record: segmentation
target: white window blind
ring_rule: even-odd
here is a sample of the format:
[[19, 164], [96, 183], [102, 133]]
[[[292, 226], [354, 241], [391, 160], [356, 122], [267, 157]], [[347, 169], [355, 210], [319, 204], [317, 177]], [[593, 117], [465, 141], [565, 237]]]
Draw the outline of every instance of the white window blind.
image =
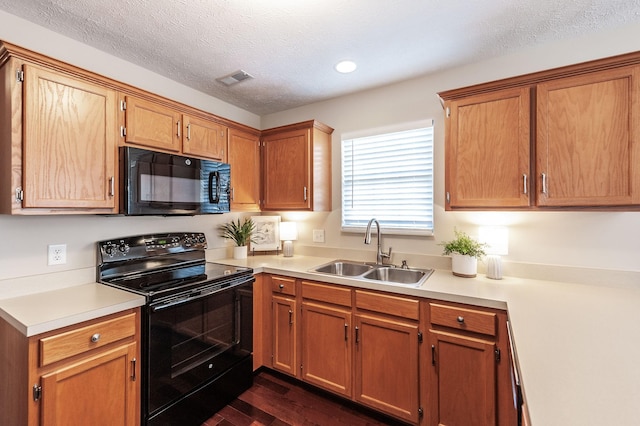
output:
[[377, 218], [385, 233], [404, 234], [433, 235], [433, 123], [429, 126], [403, 131], [342, 140], [342, 231], [354, 231], [364, 229], [371, 218]]

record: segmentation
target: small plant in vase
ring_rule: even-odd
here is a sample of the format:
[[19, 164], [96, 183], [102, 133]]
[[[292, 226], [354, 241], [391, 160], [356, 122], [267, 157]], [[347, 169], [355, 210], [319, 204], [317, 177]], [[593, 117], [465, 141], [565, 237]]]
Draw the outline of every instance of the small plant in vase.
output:
[[220, 236], [226, 239], [229, 239], [234, 241], [236, 245], [234, 248], [234, 259], [241, 259], [246, 258], [248, 249], [247, 246], [251, 239], [251, 235], [255, 228], [255, 224], [250, 217], [243, 220], [242, 224], [239, 218], [235, 222], [233, 221], [223, 224], [219, 226]]
[[441, 243], [444, 248], [443, 255], [451, 255], [452, 259], [452, 273], [457, 276], [472, 278], [477, 275], [477, 260], [485, 256], [485, 249], [488, 244], [481, 243], [462, 231], [454, 230], [455, 235], [455, 239]]

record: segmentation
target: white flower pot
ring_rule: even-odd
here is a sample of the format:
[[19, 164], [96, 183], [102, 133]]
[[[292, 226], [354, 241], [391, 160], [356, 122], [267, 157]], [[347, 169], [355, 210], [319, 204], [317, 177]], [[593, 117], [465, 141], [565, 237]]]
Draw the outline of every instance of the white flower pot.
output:
[[477, 258], [471, 256], [452, 253], [451, 257], [452, 259], [452, 271], [453, 275], [462, 277], [471, 278], [476, 277], [477, 273]]
[[247, 257], [248, 250], [248, 246], [236, 246], [235, 248], [234, 246], [233, 257], [235, 259], [246, 259]]

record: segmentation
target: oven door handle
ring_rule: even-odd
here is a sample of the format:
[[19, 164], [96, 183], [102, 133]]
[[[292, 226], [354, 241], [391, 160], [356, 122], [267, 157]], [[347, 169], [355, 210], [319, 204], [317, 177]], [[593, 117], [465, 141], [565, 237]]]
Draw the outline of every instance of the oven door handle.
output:
[[239, 282], [233, 283], [225, 287], [212, 291], [202, 291], [198, 294], [194, 294], [178, 297], [167, 301], [149, 305], [151, 312], [155, 312], [179, 305], [180, 305], [209, 296], [213, 294], [232, 289], [240, 285], [256, 281], [253, 277]]
[[[221, 191], [220, 184], [220, 171], [213, 171], [215, 172], [210, 172], [209, 177], [209, 202], [213, 204], [219, 204]], [[214, 176], [215, 178], [215, 196], [214, 198], [213, 184]]]

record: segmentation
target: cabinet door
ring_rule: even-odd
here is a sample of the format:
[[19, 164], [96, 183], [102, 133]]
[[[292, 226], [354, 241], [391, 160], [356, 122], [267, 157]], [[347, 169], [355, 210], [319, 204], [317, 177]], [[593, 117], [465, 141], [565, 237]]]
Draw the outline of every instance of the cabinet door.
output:
[[418, 375], [418, 325], [411, 323], [374, 316], [356, 315], [355, 344], [356, 351], [355, 374], [355, 400], [366, 405], [410, 422], [417, 423], [419, 418]]
[[291, 299], [275, 296], [272, 299], [273, 330], [272, 341], [273, 346], [272, 353], [272, 367], [277, 370], [296, 376], [297, 376], [296, 359], [297, 346], [295, 321], [296, 317], [296, 301]]
[[148, 147], [177, 152], [181, 151], [181, 136], [182, 132], [181, 123], [181, 114], [178, 112], [158, 104], [133, 97], [127, 95], [125, 116], [126, 128], [126, 142]]
[[227, 127], [211, 121], [183, 115], [183, 154], [209, 158], [223, 162], [226, 162], [227, 158], [225, 150], [227, 143]]
[[259, 137], [248, 133], [233, 129], [229, 129], [228, 136], [228, 161], [231, 166], [231, 209], [239, 211], [260, 211], [260, 162]]
[[516, 88], [454, 100], [446, 105], [451, 114], [446, 121], [447, 131], [445, 154], [446, 158], [446, 176], [447, 208], [470, 207], [516, 207], [529, 206], [530, 180], [530, 88]]
[[303, 302], [302, 307], [302, 324], [301, 329], [302, 351], [302, 376], [303, 380], [347, 397], [351, 397], [352, 347], [351, 311], [340, 308]]
[[309, 165], [310, 145], [310, 129], [301, 129], [268, 136], [263, 139], [263, 168], [264, 184], [263, 189], [264, 201], [263, 210], [307, 210], [311, 209], [310, 198], [310, 169]]
[[430, 331], [431, 355], [431, 373], [427, 379], [431, 397], [431, 408], [426, 410], [429, 418], [428, 425], [439, 426], [483, 426], [496, 425], [496, 377], [495, 344], [491, 342], [464, 336], [440, 332]]
[[136, 425], [139, 421], [136, 408], [139, 398], [136, 385], [137, 367], [135, 360], [136, 344], [131, 343], [60, 369], [42, 377], [42, 424], [46, 426], [79, 424], [112, 426], [117, 425]]
[[65, 208], [78, 208], [85, 209], [100, 208], [115, 209], [116, 204], [114, 191], [116, 140], [116, 119], [117, 99], [114, 91], [35, 66], [25, 65], [24, 100], [23, 180], [24, 186], [23, 207]]
[[594, 206], [639, 204], [640, 200], [640, 141], [637, 136], [640, 129], [640, 80], [640, 67], [627, 67], [555, 80], [539, 84], [537, 90], [537, 170], [540, 181], [536, 201], [543, 206]]

